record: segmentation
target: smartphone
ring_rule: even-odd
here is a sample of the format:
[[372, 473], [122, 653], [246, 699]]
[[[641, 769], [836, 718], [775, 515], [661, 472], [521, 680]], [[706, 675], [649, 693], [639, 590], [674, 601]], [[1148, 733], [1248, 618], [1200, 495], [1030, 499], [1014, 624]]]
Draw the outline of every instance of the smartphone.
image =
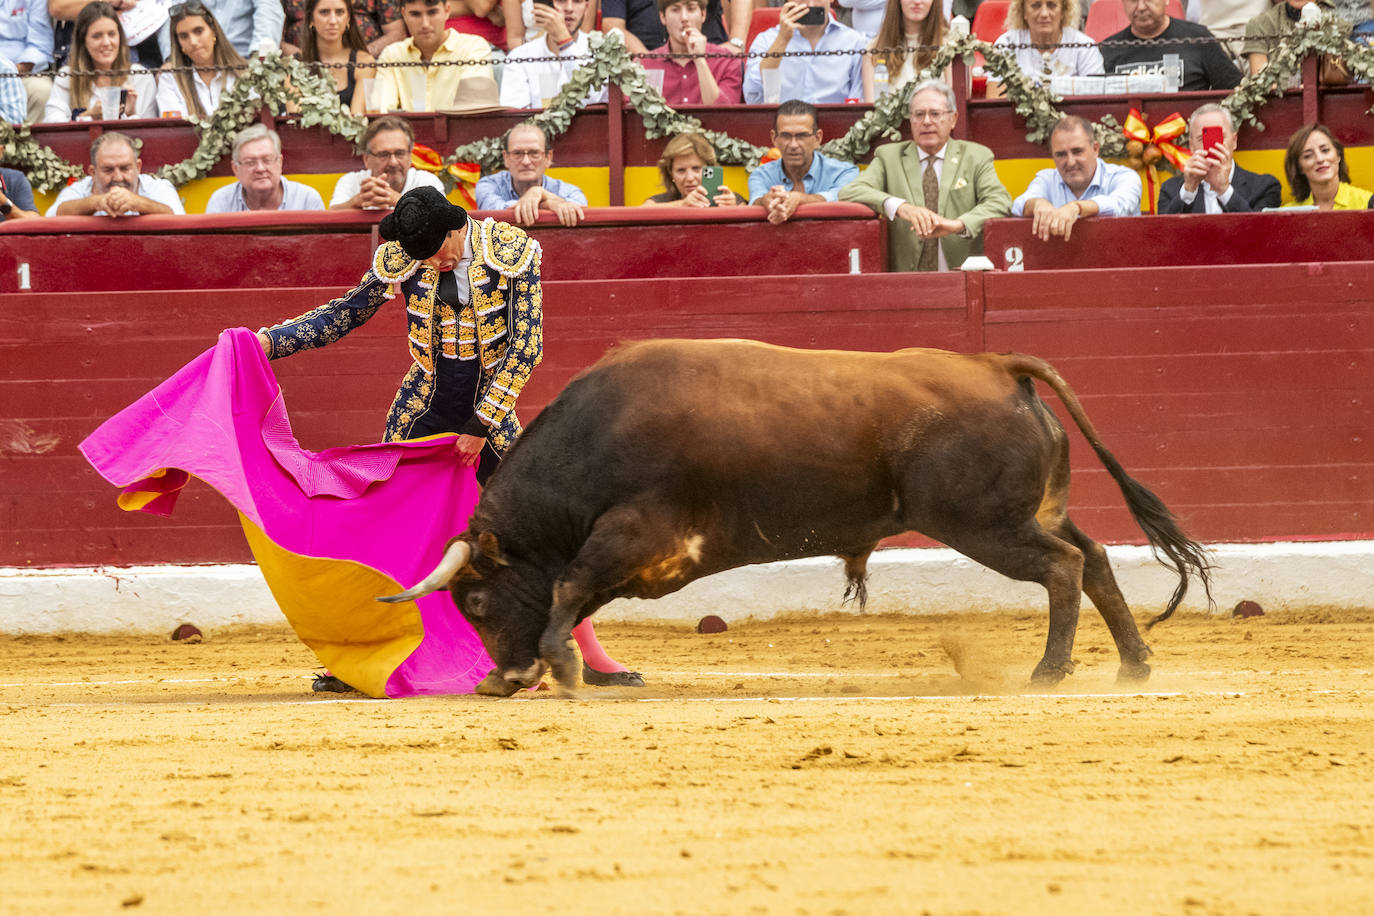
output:
[[129, 90], [126, 88], [121, 88], [119, 96], [119, 101], [120, 111], [122, 112], [126, 109], [127, 105]]
[[1223, 132], [1221, 126], [1213, 126], [1211, 127], [1203, 127], [1201, 131], [1201, 143], [1203, 151], [1209, 151], [1215, 147], [1224, 145]]
[[827, 11], [825, 7], [815, 6], [810, 6], [804, 14], [797, 20], [797, 24], [803, 26], [812, 26], [825, 24], [827, 20]]
[[710, 201], [710, 206], [716, 206], [715, 197], [720, 191], [722, 182], [722, 169], [718, 166], [703, 166], [701, 180], [701, 186]]
[[553, 0], [532, 0], [536, 4], [546, 6], [553, 9], [554, 5]]

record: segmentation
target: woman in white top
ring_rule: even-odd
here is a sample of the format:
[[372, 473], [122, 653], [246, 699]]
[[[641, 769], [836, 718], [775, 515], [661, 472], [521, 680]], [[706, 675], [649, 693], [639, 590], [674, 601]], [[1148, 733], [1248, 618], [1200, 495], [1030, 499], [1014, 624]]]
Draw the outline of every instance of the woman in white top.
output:
[[217, 107], [221, 98], [236, 82], [240, 68], [246, 67], [247, 63], [228, 41], [212, 13], [198, 2], [193, 0], [170, 7], [171, 56], [158, 78], [157, 105], [162, 117], [208, 117]]
[[[928, 67], [945, 37], [948, 27], [940, 0], [888, 0], [882, 23], [869, 47], [899, 49], [885, 55], [866, 54], [862, 64], [864, 102], [872, 102], [887, 89], [901, 85]], [[874, 84], [875, 67], [880, 63], [886, 67], [887, 87]]]
[[[156, 118], [156, 79], [147, 69], [131, 62], [130, 49], [117, 13], [109, 3], [98, 0], [82, 8], [75, 22], [69, 65], [56, 76], [42, 119], [46, 122], [61, 122], [77, 120], [111, 120], [125, 117]], [[111, 112], [104, 112], [97, 88], [111, 88], [122, 90], [123, 106]]]
[[[993, 44], [1013, 52], [1020, 69], [1039, 84], [1047, 84], [1051, 76], [1078, 76], [1101, 75], [1105, 72], [1102, 54], [1091, 38], [1076, 28], [1080, 20], [1079, 0], [1014, 0], [1008, 8], [1005, 32]], [[1001, 83], [990, 79], [987, 92], [989, 98], [1001, 97], [1006, 93]], [[1037, 45], [1041, 47], [1020, 47], [1012, 51], [1013, 46]], [[1065, 44], [1076, 44], [1080, 47], [1061, 47]]]

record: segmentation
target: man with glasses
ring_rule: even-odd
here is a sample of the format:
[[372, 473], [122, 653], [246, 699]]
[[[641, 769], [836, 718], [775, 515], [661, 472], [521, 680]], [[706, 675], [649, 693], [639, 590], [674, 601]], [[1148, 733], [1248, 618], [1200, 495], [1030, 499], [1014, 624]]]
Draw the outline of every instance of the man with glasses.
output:
[[901, 271], [958, 269], [969, 256], [982, 253], [982, 230], [985, 220], [1010, 213], [1011, 198], [996, 175], [992, 150], [968, 141], [949, 139], [957, 118], [954, 94], [945, 82], [931, 78], [916, 85], [909, 106], [912, 140], [879, 146], [866, 172], [841, 190], [839, 199], [863, 203], [893, 222], [889, 237], [890, 269]]
[[541, 210], [553, 212], [563, 226], [575, 226], [584, 216], [583, 209], [587, 204], [586, 196], [578, 186], [547, 176], [544, 171], [552, 165], [553, 154], [546, 135], [542, 129], [532, 124], [519, 124], [509, 130], [503, 139], [503, 157], [507, 170], [483, 177], [478, 182], [474, 193], [477, 210], [513, 210], [512, 223], [526, 226], [535, 223]]
[[238, 181], [215, 190], [205, 208], [206, 214], [263, 210], [324, 210], [323, 200], [316, 190], [306, 185], [285, 179], [282, 174], [282, 159], [280, 139], [277, 133], [259, 122], [239, 132], [232, 141], [231, 168]]
[[780, 151], [782, 157], [764, 164], [749, 174], [750, 203], [768, 208], [768, 221], [776, 225], [789, 220], [801, 204], [837, 200], [839, 190], [859, 175], [856, 165], [826, 156], [817, 151], [823, 140], [815, 106], [800, 100], [788, 100], [778, 107], [771, 136], [773, 145]]
[[392, 209], [403, 193], [417, 187], [428, 186], [442, 191], [442, 184], [433, 174], [411, 167], [411, 157], [414, 140], [413, 130], [406, 120], [397, 116], [383, 116], [372, 121], [363, 135], [363, 157], [364, 169], [344, 174], [337, 182], [329, 206], [331, 210], [354, 209]]

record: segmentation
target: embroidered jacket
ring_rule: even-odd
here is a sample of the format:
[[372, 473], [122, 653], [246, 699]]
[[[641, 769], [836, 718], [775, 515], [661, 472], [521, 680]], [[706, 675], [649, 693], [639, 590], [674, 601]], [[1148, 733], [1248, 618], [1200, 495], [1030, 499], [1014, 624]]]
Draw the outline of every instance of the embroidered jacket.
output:
[[513, 407], [532, 370], [542, 360], [542, 294], [540, 278], [541, 251], [538, 243], [517, 227], [488, 218], [481, 223], [469, 222], [473, 257], [468, 269], [470, 302], [456, 312], [435, 295], [440, 272], [409, 257], [397, 242], [387, 242], [377, 249], [371, 269], [354, 289], [337, 299], [265, 331], [271, 341], [271, 360], [333, 343], [368, 321], [398, 288], [406, 304], [409, 348], [414, 363], [402, 382], [387, 417], [386, 442], [407, 438], [416, 421], [430, 408], [436, 389], [435, 371], [441, 360], [478, 361], [480, 368], [474, 419], [460, 431], [486, 437], [498, 454], [504, 454], [522, 430]]

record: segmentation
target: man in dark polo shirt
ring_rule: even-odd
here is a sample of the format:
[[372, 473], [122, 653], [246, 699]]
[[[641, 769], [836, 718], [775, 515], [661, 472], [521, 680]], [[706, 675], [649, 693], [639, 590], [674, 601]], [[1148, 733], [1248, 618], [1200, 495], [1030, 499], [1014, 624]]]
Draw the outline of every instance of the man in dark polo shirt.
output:
[[[1168, 44], [1172, 41], [1214, 37], [1206, 27], [1167, 16], [1167, 0], [1121, 0], [1130, 26], [1104, 39], [1101, 47], [1106, 74], [1164, 73], [1169, 67], [1182, 67], [1177, 89], [1184, 91], [1233, 89], [1242, 79], [1240, 72], [1219, 43], [1201, 42]], [[1128, 44], [1113, 46], [1117, 41]]]

